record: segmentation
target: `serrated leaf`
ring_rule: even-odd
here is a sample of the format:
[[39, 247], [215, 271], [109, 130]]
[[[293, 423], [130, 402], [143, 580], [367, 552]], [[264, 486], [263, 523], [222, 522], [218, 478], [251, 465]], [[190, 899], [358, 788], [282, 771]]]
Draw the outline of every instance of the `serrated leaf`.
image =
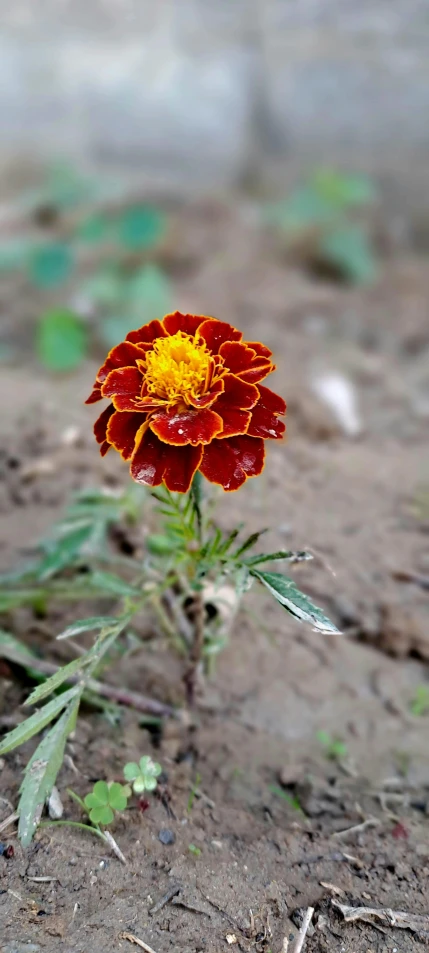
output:
[[21, 795], [18, 807], [19, 819], [18, 834], [23, 848], [28, 846], [38, 825], [44, 804], [51, 792], [63, 760], [65, 745], [69, 734], [74, 728], [79, 707], [80, 695], [72, 700], [63, 714], [42, 740], [26, 767], [24, 779], [20, 791]]
[[29, 648], [10, 633], [3, 629], [0, 629], [0, 658], [2, 655], [2, 650], [11, 650], [18, 660], [22, 660], [22, 664], [25, 665], [36, 657], [34, 654]]
[[80, 318], [70, 311], [63, 309], [52, 309], [43, 314], [37, 327], [36, 346], [39, 359], [49, 370], [58, 371], [70, 371], [76, 368], [85, 357], [87, 349], [87, 331]]
[[255, 532], [248, 537], [243, 544], [241, 544], [237, 550], [232, 554], [232, 558], [236, 559], [255, 544], [258, 540], [267, 530], [263, 528], [263, 530]]
[[360, 226], [346, 225], [336, 229], [321, 238], [319, 249], [324, 259], [338, 268], [345, 277], [356, 284], [371, 284], [377, 276], [377, 269], [374, 251], [364, 230]]
[[147, 265], [131, 278], [128, 284], [127, 297], [130, 309], [143, 323], [147, 323], [156, 318], [161, 318], [172, 309], [172, 290], [167, 276], [155, 265]]
[[37, 574], [37, 578], [41, 581], [45, 581], [68, 566], [74, 563], [77, 556], [80, 555], [82, 547], [89, 539], [93, 531], [93, 526], [87, 523], [82, 526], [79, 526], [68, 531], [56, 541], [48, 542], [46, 547], [48, 551], [46, 555], [39, 565]]
[[309, 553], [304, 551], [299, 552], [295, 551], [285, 551], [282, 550], [267, 554], [256, 554], [255, 556], [249, 557], [245, 560], [246, 566], [256, 566], [264, 562], [280, 560], [286, 560], [294, 563], [312, 560], [313, 556]]
[[69, 663], [62, 667], [53, 675], [48, 678], [41, 684], [36, 687], [24, 703], [25, 706], [35, 704], [52, 693], [66, 681], [86, 666], [91, 660], [89, 653], [85, 656], [80, 656], [73, 660]]
[[224, 541], [220, 547], [219, 545], [217, 556], [223, 556], [226, 554], [237, 537], [242, 527], [240, 526], [231, 531]]
[[49, 722], [53, 720], [56, 716], [80, 691], [78, 686], [74, 686], [59, 696], [53, 699], [7, 734], [0, 743], [0, 755], [4, 754], [24, 743], [44, 728]]
[[119, 621], [114, 617], [100, 616], [98, 617], [91, 617], [82, 620], [78, 620], [70, 625], [61, 633], [57, 636], [57, 640], [63, 640], [85, 632], [90, 631], [108, 628], [113, 626]]
[[171, 536], [164, 535], [159, 533], [157, 534], [150, 534], [146, 539], [146, 547], [151, 554], [160, 556], [165, 555], [169, 555], [177, 550], [180, 544], [179, 541]]
[[292, 615], [300, 621], [311, 624], [317, 630], [325, 634], [340, 634], [339, 631], [318, 606], [314, 605], [309, 598], [298, 589], [293, 580], [281, 574], [265, 572], [252, 568], [250, 572], [252, 576], [256, 577], [271, 593], [280, 604]]
[[67, 245], [60, 243], [51, 243], [33, 249], [29, 257], [28, 264], [28, 271], [29, 277], [36, 286], [45, 289], [56, 287], [67, 280], [73, 267], [73, 259], [71, 251]]
[[126, 209], [118, 220], [118, 239], [129, 251], [136, 251], [150, 248], [157, 244], [165, 233], [167, 220], [165, 215], [161, 210], [145, 204], [139, 204]]

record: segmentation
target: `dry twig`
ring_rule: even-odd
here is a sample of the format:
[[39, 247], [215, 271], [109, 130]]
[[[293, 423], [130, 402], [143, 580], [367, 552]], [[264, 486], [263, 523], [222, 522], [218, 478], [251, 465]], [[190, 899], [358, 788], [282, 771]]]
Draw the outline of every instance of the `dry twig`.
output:
[[314, 907], [308, 907], [306, 912], [300, 929], [293, 947], [292, 953], [301, 953], [304, 945], [306, 936], [314, 913]]
[[388, 908], [353, 907], [342, 904], [335, 900], [331, 901], [333, 907], [341, 912], [346, 922], [354, 922], [358, 920], [367, 922], [375, 926], [374, 920], [379, 920], [384, 926], [408, 929], [417, 934], [429, 936], [429, 916], [415, 914], [399, 911], [394, 911]]
[[0, 823], [0, 832], [1, 832], [14, 823], [19, 819], [19, 815], [16, 813], [12, 813], [4, 820]]
[[346, 838], [350, 835], [360, 833], [371, 827], [378, 826], [381, 822], [378, 818], [370, 817], [358, 824], [340, 831], [334, 832], [333, 837], [340, 839]]
[[133, 934], [125, 932], [120, 934], [120, 939], [125, 939], [132, 943], [137, 945], [141, 948], [148, 953], [156, 953], [150, 946]]

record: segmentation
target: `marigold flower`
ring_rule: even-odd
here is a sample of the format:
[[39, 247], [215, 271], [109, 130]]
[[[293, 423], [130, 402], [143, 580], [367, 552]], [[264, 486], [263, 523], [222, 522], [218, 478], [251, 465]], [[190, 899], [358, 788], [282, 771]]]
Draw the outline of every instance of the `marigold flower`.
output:
[[112, 349], [97, 375], [93, 390], [86, 403], [90, 404], [109, 397], [111, 402], [95, 423], [94, 431], [102, 456], [113, 446], [130, 465], [131, 476], [137, 482], [158, 487], [162, 482], [172, 491], [187, 492], [197, 469], [209, 480], [229, 491], [238, 489], [248, 477], [260, 475], [264, 466], [264, 439], [281, 439], [286, 425], [278, 418], [287, 410], [284, 400], [260, 383], [276, 368], [271, 361], [272, 352], [261, 343], [242, 341], [242, 333], [229, 324], [214, 318], [175, 312], [129, 333], [124, 341]]

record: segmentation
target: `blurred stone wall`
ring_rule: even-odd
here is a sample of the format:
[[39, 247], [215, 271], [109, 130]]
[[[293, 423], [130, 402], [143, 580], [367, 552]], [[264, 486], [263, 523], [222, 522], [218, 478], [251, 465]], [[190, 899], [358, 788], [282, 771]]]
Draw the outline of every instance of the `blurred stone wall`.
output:
[[419, 192], [427, 171], [429, 149], [429, 0], [0, 0], [0, 157], [42, 157], [54, 154], [129, 169], [157, 182], [205, 188], [234, 184], [244, 176], [269, 170], [278, 173], [328, 161], [340, 162], [390, 176], [393, 186]]

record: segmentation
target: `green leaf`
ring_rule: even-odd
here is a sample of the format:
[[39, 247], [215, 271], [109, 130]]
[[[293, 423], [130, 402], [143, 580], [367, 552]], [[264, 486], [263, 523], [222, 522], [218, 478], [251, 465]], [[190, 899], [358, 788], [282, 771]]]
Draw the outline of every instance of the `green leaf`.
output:
[[0, 243], [0, 273], [4, 272], [20, 270], [24, 268], [33, 249], [33, 244], [27, 240], [23, 239], [17, 239]]
[[160, 556], [169, 555], [175, 552], [180, 546], [179, 540], [175, 539], [171, 536], [160, 534], [150, 534], [146, 539], [146, 545], [148, 550], [151, 554]]
[[310, 624], [319, 631], [325, 634], [340, 634], [339, 631], [325, 615], [320, 608], [313, 604], [296, 586], [293, 580], [278, 573], [265, 572], [252, 568], [249, 573], [262, 582], [280, 604], [292, 615], [299, 620]]
[[377, 269], [374, 251], [364, 230], [360, 226], [344, 225], [327, 234], [320, 239], [319, 250], [324, 259], [338, 268], [343, 275], [353, 283], [366, 285], [372, 283], [377, 275]]
[[85, 656], [80, 656], [73, 660], [69, 663], [62, 667], [53, 675], [48, 678], [41, 684], [36, 687], [24, 703], [25, 706], [34, 704], [53, 693], [61, 685], [71, 677], [77, 673], [87, 665], [91, 660], [89, 653]]
[[68, 736], [74, 728], [79, 707], [80, 695], [73, 698], [61, 717], [42, 740], [27, 765], [23, 782], [20, 791], [21, 795], [18, 808], [19, 818], [18, 834], [23, 848], [28, 846], [37, 827], [44, 804], [51, 792], [63, 760], [65, 746]]
[[[108, 783], [102, 780], [99, 780], [94, 784], [93, 789], [92, 796], [96, 799], [96, 803], [101, 804], [108, 804], [109, 800], [108, 793], [109, 795]], [[91, 795], [87, 796], [91, 798]]]
[[124, 596], [135, 596], [139, 594], [137, 590], [118, 576], [101, 570], [91, 573], [90, 580], [91, 586], [105, 591], [113, 595]]
[[34, 653], [23, 643], [16, 638], [10, 633], [3, 629], [0, 629], [0, 657], [2, 657], [2, 650], [10, 650], [16, 657], [18, 664], [21, 664], [25, 666], [35, 658]]
[[117, 782], [114, 782], [109, 785], [109, 805], [116, 811], [123, 811], [127, 806], [127, 799], [124, 786]]
[[97, 824], [103, 824], [105, 827], [111, 824], [114, 818], [114, 814], [112, 810], [109, 805], [98, 805], [100, 806], [93, 807], [89, 814], [89, 817], [92, 823]]
[[367, 176], [356, 174], [343, 174], [331, 169], [321, 169], [314, 174], [312, 183], [317, 192], [327, 200], [341, 209], [355, 207], [372, 203], [376, 197], [376, 191], [373, 182]]
[[61, 633], [57, 636], [57, 640], [62, 640], [89, 631], [104, 629], [108, 630], [110, 628], [115, 626], [118, 622], [118, 618], [107, 616], [98, 616], [76, 621], [69, 626]]
[[102, 318], [98, 328], [98, 332], [103, 342], [109, 349], [122, 342], [135, 324], [135, 318], [122, 315], [111, 315]]
[[138, 764], [134, 762], [128, 762], [124, 767], [124, 776], [125, 780], [131, 782], [138, 778], [140, 774], [140, 769]]
[[23, 589], [23, 590], [4, 592], [0, 592], [0, 612], [8, 612], [21, 605], [30, 604], [37, 601], [40, 596], [40, 591], [37, 589]]
[[0, 743], [0, 755], [7, 753], [25, 742], [39, 732], [62, 711], [68, 703], [80, 693], [79, 686], [73, 686], [72, 688], [53, 699], [7, 734]]
[[228, 551], [239, 534], [242, 527], [240, 526], [232, 530], [230, 534], [226, 538], [223, 543], [219, 547], [217, 551], [217, 556], [224, 556]]
[[88, 297], [94, 304], [102, 306], [115, 307], [120, 306], [124, 299], [126, 287], [126, 283], [115, 267], [109, 266], [104, 267], [87, 281], [83, 285], [81, 289], [83, 296]]
[[39, 565], [37, 575], [38, 581], [44, 581], [50, 578], [68, 566], [73, 564], [78, 556], [80, 556], [82, 548], [89, 539], [93, 531], [93, 527], [87, 524], [77, 528], [72, 527], [69, 531], [57, 540], [50, 541], [46, 544], [47, 554]]
[[37, 287], [48, 289], [56, 287], [67, 280], [71, 273], [73, 266], [73, 259], [71, 251], [67, 245], [60, 243], [51, 243], [33, 249], [29, 257], [28, 264], [28, 271], [29, 277]]
[[260, 536], [267, 532], [267, 529], [263, 529], [263, 530], [255, 532], [248, 537], [242, 545], [232, 554], [232, 558], [236, 559], [255, 544], [258, 540]]
[[328, 198], [319, 193], [312, 185], [297, 188], [286, 200], [271, 207], [268, 212], [268, 220], [277, 225], [284, 231], [292, 236], [305, 232], [315, 227], [322, 227], [335, 221], [338, 213], [336, 205]]
[[292, 795], [285, 791], [278, 785], [268, 785], [268, 790], [273, 794], [279, 797], [287, 803], [291, 807], [298, 812], [305, 814], [298, 799], [296, 796]]
[[142, 204], [130, 207], [124, 211], [118, 222], [118, 237], [121, 243], [130, 251], [146, 250], [156, 245], [165, 234], [167, 221], [164, 213], [152, 206]]
[[133, 276], [128, 283], [127, 296], [129, 306], [142, 323], [147, 323], [156, 318], [161, 318], [172, 310], [172, 290], [167, 276], [155, 265], [147, 265]]
[[268, 554], [257, 554], [246, 559], [245, 562], [247, 566], [255, 566], [268, 561], [285, 560], [295, 563], [312, 560], [313, 556], [309, 553], [304, 551], [296, 552], [298, 551], [285, 551], [281, 550], [276, 552]]
[[104, 241], [108, 238], [111, 228], [111, 224], [106, 216], [101, 213], [95, 213], [82, 221], [79, 225], [76, 231], [76, 238], [79, 240], [88, 244], [96, 244]]
[[40, 319], [37, 330], [36, 346], [39, 359], [49, 370], [58, 371], [70, 371], [76, 368], [85, 357], [87, 350], [87, 331], [81, 320], [70, 311], [63, 309], [53, 309], [44, 313]]

